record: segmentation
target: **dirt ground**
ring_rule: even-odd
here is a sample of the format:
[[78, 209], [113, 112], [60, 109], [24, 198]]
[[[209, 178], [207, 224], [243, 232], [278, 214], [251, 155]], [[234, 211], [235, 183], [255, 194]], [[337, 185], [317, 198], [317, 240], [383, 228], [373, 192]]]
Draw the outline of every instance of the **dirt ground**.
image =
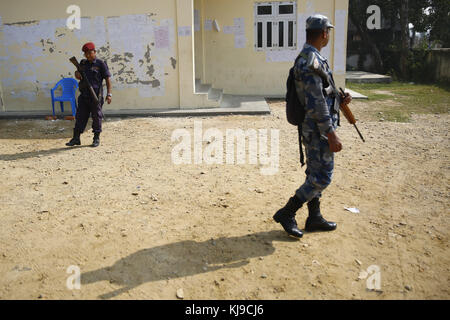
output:
[[[367, 143], [362, 143], [353, 127], [343, 121], [338, 132], [344, 145], [343, 151], [337, 154], [334, 179], [321, 200], [324, 217], [339, 224], [336, 231], [327, 233], [306, 233], [301, 240], [290, 239], [272, 217], [304, 180], [305, 174], [298, 162], [297, 130], [286, 122], [283, 103], [271, 102], [272, 115], [263, 116], [229, 116], [194, 118], [110, 118], [105, 121], [100, 148], [90, 148], [92, 132], [82, 134], [82, 147], [68, 148], [64, 146], [71, 136], [73, 121], [0, 120], [0, 217], [0, 299], [178, 299], [177, 294], [187, 299], [450, 299], [449, 207], [450, 155], [448, 114], [416, 115], [410, 123], [381, 122], [368, 116], [372, 103], [355, 101], [352, 105]], [[184, 128], [193, 133], [194, 121], [202, 121], [203, 129], [280, 129], [280, 160], [278, 174], [262, 175], [259, 165], [200, 164], [178, 165], [172, 163], [171, 152], [177, 142], [170, 141], [173, 130]], [[68, 290], [67, 283], [69, 266], [79, 266], [81, 273], [81, 289]], [[379, 266], [380, 290], [368, 290], [363, 274], [370, 270]], [[298, 225], [303, 229], [307, 211], [305, 206], [297, 214]], [[361, 213], [348, 212], [343, 207], [357, 207]]]

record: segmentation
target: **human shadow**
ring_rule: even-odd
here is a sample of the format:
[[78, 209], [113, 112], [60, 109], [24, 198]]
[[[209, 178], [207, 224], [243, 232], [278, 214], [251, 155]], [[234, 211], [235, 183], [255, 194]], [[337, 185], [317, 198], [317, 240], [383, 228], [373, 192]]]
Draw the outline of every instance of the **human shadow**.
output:
[[13, 140], [43, 140], [66, 139], [70, 139], [73, 135], [74, 120], [67, 120], [59, 119], [56, 121], [51, 121], [39, 119], [20, 119], [16, 120], [12, 119], [2, 119], [0, 116], [0, 140], [4, 139]]
[[90, 147], [90, 145], [81, 145], [83, 146], [67, 147], [56, 148], [45, 150], [41, 150], [25, 152], [12, 154], [0, 154], [0, 160], [5, 161], [12, 161], [16, 160], [32, 158], [36, 158], [42, 156], [47, 156], [55, 154], [62, 152], [83, 148]]
[[81, 277], [81, 283], [85, 285], [101, 281], [107, 281], [123, 286], [111, 292], [100, 295], [100, 299], [110, 299], [145, 283], [150, 282], [177, 278], [195, 275], [222, 269], [241, 267], [249, 263], [248, 259], [258, 257], [271, 255], [275, 251], [273, 241], [293, 242], [298, 240], [287, 237], [285, 232], [277, 230], [277, 231], [262, 232], [236, 237], [225, 237], [199, 242], [187, 240], [140, 250], [117, 261], [114, 265], [83, 273]]

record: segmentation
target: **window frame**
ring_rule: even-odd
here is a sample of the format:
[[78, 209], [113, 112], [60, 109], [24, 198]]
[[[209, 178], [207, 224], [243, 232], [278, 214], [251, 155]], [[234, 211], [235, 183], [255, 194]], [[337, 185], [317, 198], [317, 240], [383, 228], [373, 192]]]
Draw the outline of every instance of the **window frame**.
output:
[[[294, 50], [297, 50], [297, 1], [279, 1], [275, 2], [254, 2], [254, 46], [256, 51]], [[272, 6], [272, 14], [268, 15], [258, 15], [258, 8], [262, 6]], [[293, 13], [289, 14], [279, 14], [279, 8], [283, 5], [293, 5]], [[271, 34], [272, 46], [267, 46], [268, 38], [268, 23], [272, 23]], [[280, 22], [283, 22], [283, 46], [280, 46], [279, 36], [280, 34]], [[259, 23], [262, 24], [262, 45], [260, 48], [258, 35]], [[289, 23], [292, 22], [292, 45], [289, 45]]]

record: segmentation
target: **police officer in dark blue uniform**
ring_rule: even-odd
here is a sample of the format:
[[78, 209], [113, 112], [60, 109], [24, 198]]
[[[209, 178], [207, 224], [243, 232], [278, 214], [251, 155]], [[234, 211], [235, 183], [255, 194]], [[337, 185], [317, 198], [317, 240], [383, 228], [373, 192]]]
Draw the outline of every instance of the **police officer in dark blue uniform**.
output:
[[[306, 22], [307, 40], [301, 52], [294, 69], [296, 89], [300, 102], [305, 108], [305, 119], [302, 125], [302, 140], [305, 147], [307, 161], [306, 178], [304, 183], [289, 200], [287, 204], [274, 215], [274, 220], [280, 223], [288, 234], [298, 238], [302, 237], [303, 233], [297, 226], [295, 218], [296, 211], [302, 207], [304, 203], [307, 203], [309, 215], [305, 224], [305, 231], [330, 231], [336, 229], [336, 223], [325, 220], [320, 211], [320, 198], [323, 192], [331, 182], [334, 166], [334, 153], [342, 150], [342, 144], [336, 133], [338, 121], [340, 103], [347, 103], [351, 102], [351, 96], [340, 97], [335, 94], [336, 90], [331, 90], [334, 85], [332, 73], [326, 58], [320, 54], [320, 50], [328, 44], [332, 25], [327, 17], [317, 14], [308, 18]], [[325, 84], [330, 86], [325, 88], [323, 74], [328, 78]]]
[[[96, 51], [94, 43], [90, 42], [83, 45], [82, 50], [86, 58], [80, 61], [80, 65], [99, 99], [98, 104], [95, 103], [90, 93], [87, 89], [80, 89], [80, 95], [78, 98], [78, 106], [76, 114], [76, 120], [73, 138], [65, 145], [70, 146], [81, 145], [80, 136], [84, 131], [90, 115], [92, 115], [92, 127], [94, 135], [92, 146], [95, 147], [99, 146], [100, 140], [100, 134], [102, 131], [102, 120], [103, 116], [102, 107], [104, 102], [103, 95], [103, 81], [105, 78], [107, 89], [107, 95], [106, 100], [109, 105], [112, 101], [111, 84], [110, 79], [111, 75], [106, 63], [96, 57]], [[75, 77], [79, 80], [81, 80], [81, 74], [76, 70]]]

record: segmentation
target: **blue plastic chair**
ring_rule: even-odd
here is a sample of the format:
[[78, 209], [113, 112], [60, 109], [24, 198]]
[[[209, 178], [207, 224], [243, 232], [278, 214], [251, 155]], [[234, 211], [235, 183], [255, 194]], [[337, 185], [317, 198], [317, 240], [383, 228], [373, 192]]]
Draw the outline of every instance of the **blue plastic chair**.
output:
[[[52, 104], [53, 112], [53, 116], [55, 116], [55, 101], [59, 101], [61, 108], [61, 112], [64, 112], [63, 102], [68, 100], [71, 104], [72, 110], [72, 114], [75, 118], [77, 106], [76, 103], [76, 98], [75, 94], [78, 87], [78, 81], [72, 78], [64, 78], [59, 81], [51, 91]], [[55, 98], [55, 91], [60, 85], [62, 88], [62, 95]]]

